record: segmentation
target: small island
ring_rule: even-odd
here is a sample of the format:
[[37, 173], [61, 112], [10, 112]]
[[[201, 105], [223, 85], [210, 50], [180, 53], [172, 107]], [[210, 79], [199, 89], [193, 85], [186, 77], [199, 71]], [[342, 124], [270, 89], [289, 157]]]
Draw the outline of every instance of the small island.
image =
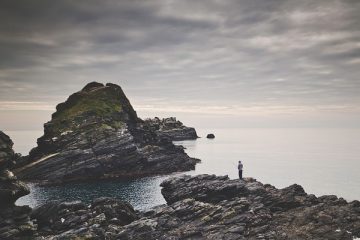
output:
[[185, 126], [174, 118], [161, 119], [157, 118], [143, 120], [139, 118], [120, 86], [109, 83], [105, 85], [95, 82], [86, 85], [82, 90], [71, 95], [65, 102], [58, 104], [51, 120], [44, 125], [44, 135], [37, 140], [38, 146], [30, 151], [29, 155], [18, 160], [14, 171], [21, 180], [49, 183], [62, 183], [72, 181], [117, 178], [132, 178], [192, 170], [199, 160], [190, 157], [186, 154], [181, 146], [175, 146], [171, 141], [176, 140], [190, 140], [198, 138], [195, 129]]

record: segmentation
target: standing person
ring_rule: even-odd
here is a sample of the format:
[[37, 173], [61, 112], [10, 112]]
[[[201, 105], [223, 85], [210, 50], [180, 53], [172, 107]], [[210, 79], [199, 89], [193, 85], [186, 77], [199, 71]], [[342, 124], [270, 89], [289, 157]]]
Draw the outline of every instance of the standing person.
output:
[[239, 179], [242, 179], [243, 171], [243, 165], [241, 161], [238, 162], [238, 167]]

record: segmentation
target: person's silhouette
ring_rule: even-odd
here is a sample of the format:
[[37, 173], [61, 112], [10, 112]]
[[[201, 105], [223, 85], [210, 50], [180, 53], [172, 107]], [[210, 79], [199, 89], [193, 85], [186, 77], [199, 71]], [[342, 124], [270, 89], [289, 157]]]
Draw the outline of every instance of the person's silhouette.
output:
[[238, 167], [239, 179], [242, 179], [243, 171], [243, 165], [241, 161], [238, 162]]

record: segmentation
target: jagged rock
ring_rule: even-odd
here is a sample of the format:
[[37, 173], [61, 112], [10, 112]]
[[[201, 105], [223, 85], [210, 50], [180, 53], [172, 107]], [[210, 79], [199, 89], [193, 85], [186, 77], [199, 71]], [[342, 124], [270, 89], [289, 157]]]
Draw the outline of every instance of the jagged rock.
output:
[[193, 140], [198, 138], [196, 131], [194, 128], [184, 126], [182, 122], [178, 121], [175, 117], [166, 118], [162, 119], [156, 117], [152, 119], [145, 119], [143, 123], [143, 128], [151, 129], [153, 131], [161, 138], [167, 138], [173, 141], [189, 140]]
[[17, 180], [17, 179], [12, 172], [6, 169], [4, 170], [0, 170], [0, 206], [13, 206], [15, 202], [17, 199], [30, 193], [29, 188], [22, 182]]
[[169, 205], [165, 205], [154, 208], [143, 214], [144, 217], [118, 229], [120, 239], [266, 239], [352, 239], [360, 236], [360, 205], [358, 201], [348, 202], [341, 198], [324, 196], [317, 198], [313, 195], [306, 194], [302, 187], [296, 184], [283, 189], [278, 189], [268, 184], [264, 185], [254, 179], [230, 180], [225, 176], [205, 175], [194, 176], [184, 176], [167, 180], [162, 183], [162, 192]]
[[34, 227], [29, 217], [32, 209], [27, 206], [15, 206], [15, 201], [19, 198], [28, 194], [29, 194], [29, 188], [22, 182], [17, 180], [16, 176], [8, 169], [14, 164], [18, 156], [12, 149], [13, 143], [9, 137], [0, 130], [0, 239], [23, 239], [32, 235]]
[[214, 139], [215, 137], [215, 135], [211, 133], [209, 134], [207, 134], [207, 138], [210, 139]]
[[[228, 179], [226, 176], [217, 178], [215, 175], [201, 175], [193, 179], [189, 176], [182, 182], [175, 178], [171, 178], [161, 183], [162, 189], [162, 193], [167, 203], [171, 204], [177, 201], [188, 198], [193, 198], [200, 201], [209, 202], [216, 202], [234, 197], [239, 195], [239, 193], [247, 194], [248, 189], [245, 188], [244, 182], [240, 181], [233, 181], [224, 183], [221, 179]], [[176, 181], [176, 184], [173, 182]], [[201, 184], [199, 184], [201, 180]]]
[[6, 169], [12, 167], [13, 164], [17, 157], [12, 148], [13, 147], [13, 143], [9, 136], [4, 133], [5, 132], [0, 131], [0, 170]]
[[[44, 239], [121, 239], [128, 240], [133, 239], [142, 240], [155, 239], [159, 240], [176, 239], [266, 239], [317, 239], [321, 240], [330, 239], [352, 239], [360, 236], [360, 201], [355, 201], [348, 203], [344, 199], [333, 196], [323, 196], [318, 198], [313, 195], [308, 195], [301, 186], [295, 184], [283, 189], [278, 189], [268, 184], [263, 184], [249, 177], [243, 180], [231, 180], [226, 176], [204, 175], [192, 176], [183, 176], [166, 180], [162, 184], [162, 192], [168, 204], [155, 207], [145, 212], [136, 212], [128, 205], [113, 199], [105, 198], [94, 200], [92, 204], [87, 207], [80, 202], [68, 203], [48, 203], [46, 207], [41, 207], [34, 211], [34, 216], [39, 222], [39, 235]], [[42, 224], [46, 218], [47, 225]]]
[[31, 217], [38, 223], [38, 235], [50, 235], [49, 239], [53, 239], [52, 235], [56, 235], [55, 239], [70, 239], [82, 236], [86, 236], [90, 239], [105, 239], [106, 232], [111, 231], [111, 227], [116, 225], [118, 227], [128, 224], [139, 218], [130, 204], [113, 198], [97, 198], [88, 206], [80, 201], [66, 202], [52, 201], [34, 209]]
[[[129, 101], [120, 87], [109, 83], [105, 85], [93, 82], [88, 84], [80, 91], [71, 95], [67, 100], [56, 107], [57, 111], [52, 115], [52, 119], [44, 125], [44, 135], [38, 139], [38, 146], [31, 151], [28, 157], [20, 159], [15, 171], [18, 177], [25, 180], [55, 182], [59, 183], [87, 179], [110, 178], [118, 177], [122, 178], [137, 177], [181, 171], [193, 170], [198, 160], [189, 157], [180, 146], [176, 146], [170, 141], [177, 138], [177, 136], [184, 138], [190, 136], [187, 132], [197, 133], [193, 129], [185, 127], [180, 122], [173, 119], [160, 121], [156, 130], [150, 127], [152, 121], [144, 121], [138, 118]], [[173, 128], [172, 137], [166, 137], [162, 132], [171, 131]]]

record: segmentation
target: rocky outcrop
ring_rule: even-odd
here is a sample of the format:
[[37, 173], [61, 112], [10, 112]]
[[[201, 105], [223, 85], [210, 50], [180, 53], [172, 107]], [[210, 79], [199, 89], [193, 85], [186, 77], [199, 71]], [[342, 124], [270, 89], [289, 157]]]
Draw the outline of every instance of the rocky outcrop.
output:
[[111, 237], [115, 239], [115, 237], [112, 233], [112, 226], [117, 226], [117, 227], [129, 224], [138, 218], [137, 214], [130, 204], [116, 199], [108, 198], [97, 198], [88, 206], [81, 201], [69, 202], [62, 202], [62, 203], [55, 201], [49, 202], [33, 210], [32, 217], [38, 224], [38, 228], [37, 235], [52, 239], [82, 239], [81, 236], [87, 239], [108, 239]]
[[193, 128], [184, 126], [182, 122], [178, 121], [175, 117], [160, 119], [156, 117], [152, 119], [145, 119], [142, 126], [145, 128], [150, 129], [156, 133], [158, 137], [162, 138], [166, 138], [173, 141], [192, 140], [197, 139], [198, 137], [195, 129]]
[[60, 183], [68, 181], [108, 178], [128, 178], [190, 170], [194, 169], [197, 160], [189, 157], [180, 146], [176, 146], [170, 141], [176, 139], [176, 132], [169, 138], [160, 133], [174, 129], [184, 129], [177, 134], [184, 137], [187, 128], [177, 121], [159, 121], [158, 130], [151, 127], [149, 121], [144, 121], [139, 118], [121, 88], [114, 84], [104, 84], [94, 82], [87, 85], [80, 91], [70, 96], [67, 100], [56, 107], [57, 111], [52, 115], [52, 119], [44, 125], [44, 135], [38, 139], [38, 146], [31, 151], [28, 157], [19, 162], [15, 171], [21, 179], [33, 181], [42, 181]]
[[29, 194], [29, 188], [23, 183], [17, 180], [16, 176], [8, 169], [13, 166], [13, 165], [18, 156], [14, 152], [12, 148], [13, 143], [9, 137], [0, 130], [0, 239], [24, 239], [24, 237], [31, 236], [33, 232], [34, 227], [29, 218], [31, 210], [31, 208], [27, 206], [15, 206], [15, 201], [19, 198], [28, 194]]
[[209, 134], [207, 134], [207, 138], [210, 139], [214, 139], [215, 137], [215, 135], [211, 133]]
[[[61, 211], [56, 210], [56, 216], [51, 225], [56, 226], [62, 222], [67, 227], [58, 227], [58, 232], [54, 234], [54, 227], [50, 227], [52, 234], [44, 239], [73, 239], [74, 235], [79, 238], [104, 239], [135, 239], [139, 240], [152, 239], [164, 240], [169, 239], [255, 239], [320, 239], [346, 239], [350, 240], [360, 236], [360, 201], [349, 202], [335, 196], [327, 196], [317, 197], [307, 194], [301, 186], [295, 184], [283, 189], [278, 189], [268, 184], [263, 184], [253, 179], [249, 178], [242, 180], [231, 180], [226, 176], [201, 175], [197, 176], [183, 176], [166, 180], [160, 185], [163, 187], [162, 192], [168, 204], [156, 207], [146, 212], [139, 212], [134, 215], [130, 209], [131, 217], [129, 223], [112, 221], [111, 218], [121, 219], [116, 213], [108, 217], [102, 215], [100, 210], [90, 216], [84, 213], [92, 213], [79, 203], [75, 204], [77, 210], [69, 209], [65, 215]], [[99, 223], [99, 219], [102, 219], [104, 224]], [[77, 222], [72, 226], [70, 222]], [[86, 219], [84, 223], [80, 219]], [[92, 205], [88, 209], [93, 209]]]
[[162, 192], [166, 200], [174, 210], [174, 216], [181, 216], [187, 212], [193, 213], [184, 218], [186, 225], [179, 224], [178, 232], [186, 232], [205, 239], [324, 239], [350, 239], [354, 236], [360, 236], [360, 201], [354, 201], [349, 203], [342, 199], [335, 196], [325, 196], [317, 198], [313, 195], [308, 195], [301, 186], [295, 184], [283, 189], [277, 189], [271, 185], [259, 183], [253, 179], [237, 180], [230, 180], [226, 177], [219, 177], [212, 175], [202, 175], [194, 177], [185, 176], [168, 180], [162, 183]]

